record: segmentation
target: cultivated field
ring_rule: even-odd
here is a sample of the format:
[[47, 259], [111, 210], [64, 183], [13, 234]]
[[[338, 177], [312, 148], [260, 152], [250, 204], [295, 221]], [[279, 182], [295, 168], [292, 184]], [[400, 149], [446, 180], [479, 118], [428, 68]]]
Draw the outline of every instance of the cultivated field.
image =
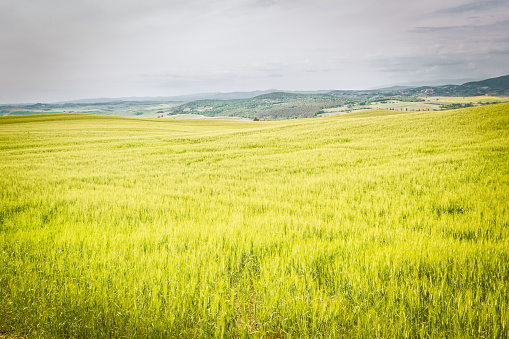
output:
[[[505, 97], [484, 96], [466, 97], [438, 97], [437, 96], [418, 98], [423, 100], [421, 101], [403, 101], [389, 98], [380, 102], [381, 101], [372, 102], [368, 105], [360, 105], [356, 104], [324, 109], [324, 113], [320, 114], [320, 116], [327, 116], [362, 111], [368, 109], [380, 109], [402, 111], [430, 111], [443, 110], [445, 107], [453, 105], [464, 106], [466, 105], [471, 106], [508, 102], [509, 98]], [[462, 107], [454, 107], [458, 109]]]
[[505, 102], [509, 101], [508, 97], [489, 96], [453, 97], [448, 97], [441, 96], [437, 97], [426, 97], [426, 101], [432, 102], [457, 103], [498, 103]]
[[316, 338], [509, 338], [509, 103], [447, 111], [425, 112], [368, 111], [323, 118], [269, 122], [242, 122], [207, 120], [135, 119], [80, 114], [8, 117], [0, 117], [0, 335], [31, 338], [209, 338], [213, 337]]

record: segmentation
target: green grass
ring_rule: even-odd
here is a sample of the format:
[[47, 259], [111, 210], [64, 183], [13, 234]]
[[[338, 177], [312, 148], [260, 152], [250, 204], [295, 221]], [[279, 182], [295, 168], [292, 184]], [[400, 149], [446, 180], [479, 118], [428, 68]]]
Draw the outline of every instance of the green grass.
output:
[[11, 110], [11, 111], [4, 113], [2, 113], [2, 116], [8, 116], [6, 115], [14, 116], [33, 115], [37, 115], [55, 113], [55, 112], [34, 111], [29, 111]]
[[430, 97], [426, 99], [431, 102], [438, 101], [448, 103], [496, 103], [507, 102], [509, 99], [508, 97], [490, 96], [468, 96], [466, 97]]
[[254, 337], [275, 338], [336, 337], [359, 338], [509, 338], [509, 103], [450, 111], [409, 113], [376, 110], [324, 118], [270, 122], [238, 122], [199, 120], [145, 120], [89, 115], [53, 115], [0, 118], [0, 333], [31, 338], [167, 338]]
[[[478, 96], [474, 97], [433, 97], [419, 98], [407, 97], [381, 98], [377, 100], [370, 100], [370, 105], [359, 105], [357, 104], [324, 109], [324, 113], [320, 116], [327, 116], [352, 112], [360, 111], [368, 109], [379, 109], [401, 111], [433, 111], [454, 108], [458, 108], [499, 103], [508, 102], [509, 98], [505, 97], [483, 96]], [[449, 107], [451, 106], [459, 106], [457, 107]]]

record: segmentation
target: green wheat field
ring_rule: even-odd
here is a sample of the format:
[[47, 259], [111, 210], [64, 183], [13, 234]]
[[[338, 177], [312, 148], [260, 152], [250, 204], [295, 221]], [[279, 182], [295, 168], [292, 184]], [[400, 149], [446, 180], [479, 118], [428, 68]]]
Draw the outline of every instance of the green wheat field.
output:
[[0, 118], [0, 336], [21, 338], [509, 338], [509, 103], [455, 110], [431, 112], [398, 112], [377, 110], [313, 119], [259, 122], [204, 120], [137, 119], [79, 114], [40, 115]]

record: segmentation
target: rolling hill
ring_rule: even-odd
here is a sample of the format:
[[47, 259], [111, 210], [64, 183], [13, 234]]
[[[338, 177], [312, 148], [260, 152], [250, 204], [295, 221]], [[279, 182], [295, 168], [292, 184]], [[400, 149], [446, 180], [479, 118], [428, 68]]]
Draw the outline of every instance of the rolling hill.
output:
[[[32, 338], [391, 338], [507, 338], [509, 313], [509, 170], [509, 103], [433, 112], [403, 112], [376, 110], [312, 119], [254, 122], [203, 120], [140, 119], [82, 114], [65, 114], [0, 117], [0, 336]], [[277, 94], [263, 100], [278, 100]]]
[[[487, 95], [498, 96], [509, 96], [509, 75], [493, 78], [480, 81], [468, 82], [461, 85], [428, 86], [412, 88], [389, 90], [383, 90], [379, 92], [393, 95], [400, 95], [404, 96], [411, 95], [446, 96], [460, 96], [458, 97]], [[332, 92], [333, 94], [338, 92]]]
[[[402, 88], [398, 87], [387, 89], [360, 91], [347, 91], [283, 92], [271, 90], [265, 91], [222, 93], [210, 93], [176, 97], [104, 99], [88, 100], [53, 104], [43, 103], [19, 105], [0, 105], [0, 116], [63, 113], [87, 113], [134, 117], [160, 118], [192, 116], [197, 117], [224, 117], [248, 119], [267, 119], [274, 120], [317, 117], [326, 114], [331, 114], [331, 108], [337, 113], [347, 113], [358, 110], [380, 108], [407, 110], [436, 110], [499, 102], [508, 98], [495, 98], [491, 102], [476, 97], [483, 96], [509, 96], [509, 75], [496, 78], [473, 82], [469, 82], [462, 85], [450, 85], [431, 87]], [[422, 105], [407, 104], [402, 106], [398, 103], [422, 102], [431, 97], [473, 97], [468, 104], [463, 99], [453, 104], [449, 100]], [[381, 106], [378, 104], [388, 102], [396, 105]]]

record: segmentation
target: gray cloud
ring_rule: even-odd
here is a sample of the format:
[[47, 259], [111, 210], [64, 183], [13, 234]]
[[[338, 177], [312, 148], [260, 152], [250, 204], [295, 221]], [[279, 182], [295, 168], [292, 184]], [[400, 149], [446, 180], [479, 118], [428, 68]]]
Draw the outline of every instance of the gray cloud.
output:
[[[390, 58], [375, 58], [371, 61], [374, 69], [397, 78], [404, 77], [418, 81], [438, 79], [483, 78], [493, 76], [497, 76], [503, 70], [509, 69], [508, 49], [504, 50], [492, 50], [487, 53], [481, 52], [477, 53], [435, 54], [431, 54], [424, 56], [414, 56]], [[497, 65], [487, 71], [483, 66], [487, 64]]]
[[508, 0], [489, 0], [485, 1], [478, 1], [446, 8], [437, 11], [433, 13], [443, 15], [451, 15], [469, 13], [477, 13], [485, 11], [489, 11], [503, 7], [508, 7], [509, 5]]
[[475, 31], [479, 33], [488, 31], [491, 32], [496, 32], [501, 31], [504, 33], [506, 33], [509, 26], [509, 20], [504, 20], [506, 21], [501, 21], [493, 23], [482, 25], [473, 25], [449, 26], [427, 27], [417, 27], [409, 31], [415, 33], [432, 33], [437, 32], [442, 33], [445, 31]]
[[373, 60], [373, 65], [382, 72], [392, 72], [396, 73], [405, 72], [427, 72], [433, 69], [445, 67], [458, 66], [466, 64], [469, 61], [463, 56], [452, 56], [442, 57], [429, 55], [431, 56], [417, 56], [394, 58], [379, 58]]
[[489, 51], [488, 56], [491, 56], [504, 55], [504, 56], [509, 54], [509, 48], [501, 48], [499, 49], [494, 49]]
[[485, 77], [509, 73], [506, 51], [509, 47], [509, 8], [506, 1], [467, 2], [460, 0], [420, 2], [397, 0], [386, 3], [373, 0], [194, 0], [2, 0], [0, 6], [0, 102], [52, 101], [100, 96], [167, 96], [203, 91], [210, 92], [278, 88], [283, 89], [368, 88], [391, 83], [412, 81], [421, 76], [426, 80], [444, 78]]

